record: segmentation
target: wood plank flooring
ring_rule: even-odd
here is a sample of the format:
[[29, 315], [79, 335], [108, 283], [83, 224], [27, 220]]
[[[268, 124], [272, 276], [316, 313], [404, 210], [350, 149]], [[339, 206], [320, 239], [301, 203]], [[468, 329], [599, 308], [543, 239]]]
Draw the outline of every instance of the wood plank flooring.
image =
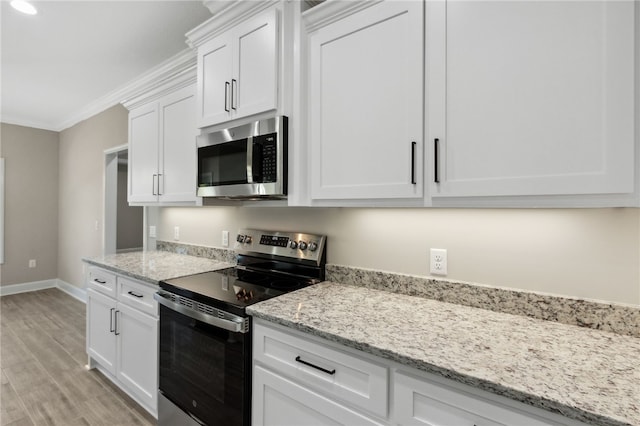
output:
[[155, 419], [96, 370], [86, 370], [87, 358], [85, 347], [86, 305], [56, 288], [0, 297], [0, 425], [5, 426], [56, 425], [133, 425], [149, 426], [157, 424]]

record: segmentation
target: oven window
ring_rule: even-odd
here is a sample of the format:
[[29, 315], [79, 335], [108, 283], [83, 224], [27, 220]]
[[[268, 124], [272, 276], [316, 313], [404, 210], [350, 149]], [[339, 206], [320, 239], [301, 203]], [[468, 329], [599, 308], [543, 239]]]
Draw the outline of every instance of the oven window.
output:
[[198, 174], [199, 178], [198, 187], [228, 185], [247, 183], [247, 138], [235, 141], [229, 142], [203, 147], [198, 149]]
[[159, 388], [165, 396], [185, 411], [187, 411], [208, 425], [242, 426], [249, 424], [250, 394], [250, 333], [232, 333], [180, 314], [164, 306], [160, 306], [160, 355]]

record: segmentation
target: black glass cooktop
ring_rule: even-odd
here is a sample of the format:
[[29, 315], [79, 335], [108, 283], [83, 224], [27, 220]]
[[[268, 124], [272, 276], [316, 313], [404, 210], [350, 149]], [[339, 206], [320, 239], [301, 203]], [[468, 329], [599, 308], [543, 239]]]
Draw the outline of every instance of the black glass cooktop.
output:
[[285, 274], [257, 272], [234, 268], [209, 272], [171, 279], [160, 282], [160, 288], [193, 300], [227, 310], [238, 315], [244, 315], [246, 307], [258, 302], [313, 284], [318, 280], [289, 276]]

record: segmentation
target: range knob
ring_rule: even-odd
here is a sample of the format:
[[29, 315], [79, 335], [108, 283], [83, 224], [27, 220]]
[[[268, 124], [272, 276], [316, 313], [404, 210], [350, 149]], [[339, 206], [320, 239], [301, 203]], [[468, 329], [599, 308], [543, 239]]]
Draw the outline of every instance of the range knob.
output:
[[250, 244], [252, 241], [252, 237], [249, 235], [245, 235], [244, 239], [244, 243], [246, 244]]
[[313, 252], [313, 251], [317, 250], [318, 246], [319, 245], [315, 242], [310, 242], [308, 246], [308, 249]]
[[291, 240], [289, 243], [289, 247], [292, 249], [296, 249], [298, 247], [298, 243], [295, 241]]
[[303, 241], [301, 241], [300, 240], [299, 245], [300, 250], [306, 250], [307, 248], [307, 243]]
[[244, 243], [245, 239], [245, 236], [240, 234], [238, 234], [236, 239], [238, 243]]

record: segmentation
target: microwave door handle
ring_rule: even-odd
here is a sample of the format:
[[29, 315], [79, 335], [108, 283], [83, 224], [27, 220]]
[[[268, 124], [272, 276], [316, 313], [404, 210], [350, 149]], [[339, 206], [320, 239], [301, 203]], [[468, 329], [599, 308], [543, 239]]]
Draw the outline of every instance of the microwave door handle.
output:
[[253, 138], [254, 137], [250, 136], [247, 139], [247, 162], [246, 166], [247, 176], [247, 182], [249, 183], [253, 183]]

